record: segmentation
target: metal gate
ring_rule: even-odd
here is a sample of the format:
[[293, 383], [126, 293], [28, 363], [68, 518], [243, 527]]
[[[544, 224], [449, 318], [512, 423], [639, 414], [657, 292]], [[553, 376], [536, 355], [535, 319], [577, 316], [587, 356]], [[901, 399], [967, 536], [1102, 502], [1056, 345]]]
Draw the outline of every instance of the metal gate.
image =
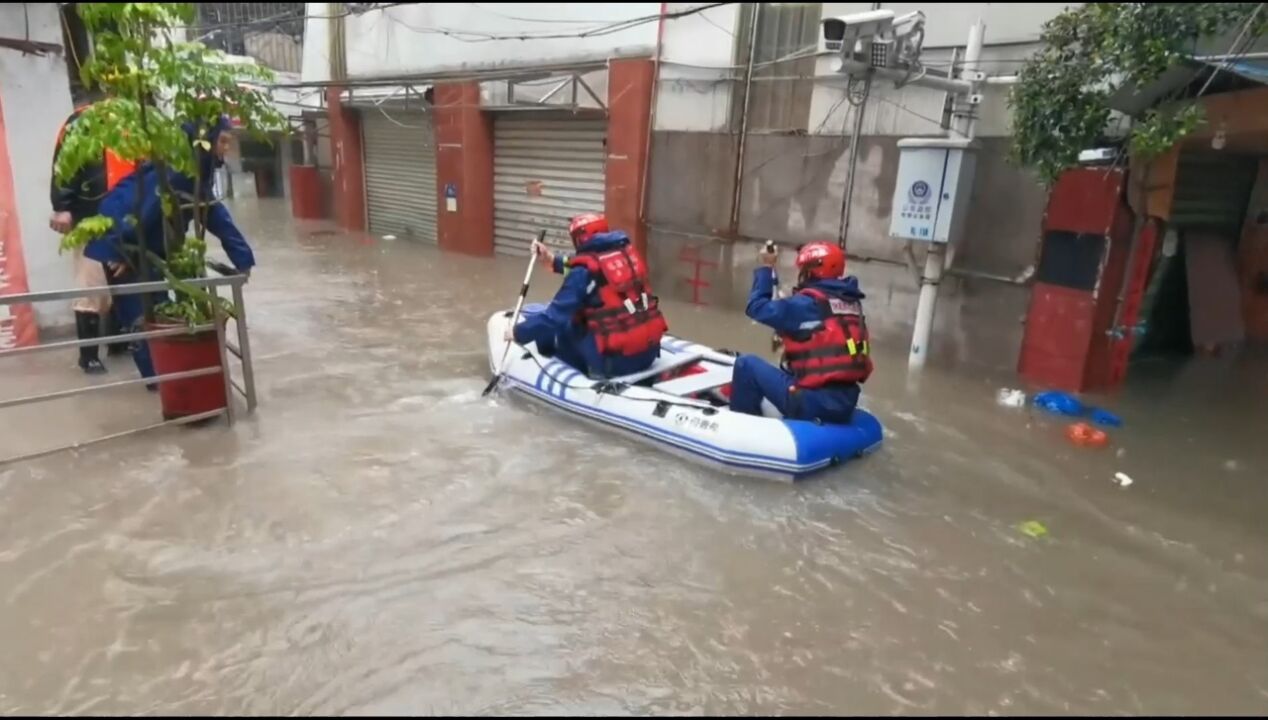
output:
[[434, 136], [430, 113], [415, 111], [392, 110], [390, 118], [377, 110], [367, 110], [362, 113], [367, 220], [369, 232], [378, 235], [393, 235], [433, 244], [437, 242], [437, 198]]
[[584, 212], [601, 212], [604, 208], [604, 174], [606, 121], [545, 116], [539, 113], [503, 114], [495, 119], [494, 185], [494, 234], [497, 253], [524, 255], [538, 230], [547, 230], [547, 242], [568, 244], [567, 225], [570, 218]]

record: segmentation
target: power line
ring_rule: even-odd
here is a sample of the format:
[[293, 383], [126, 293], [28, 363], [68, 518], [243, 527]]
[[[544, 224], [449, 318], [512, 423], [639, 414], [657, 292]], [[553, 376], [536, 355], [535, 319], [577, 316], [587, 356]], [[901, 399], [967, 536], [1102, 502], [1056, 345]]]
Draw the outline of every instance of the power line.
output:
[[172, 27], [176, 29], [193, 30], [207, 32], [224, 29], [245, 29], [263, 25], [269, 25], [276, 26], [287, 22], [304, 21], [311, 19], [324, 20], [330, 20], [353, 16], [358, 16], [368, 12], [401, 6], [419, 4], [407, 2], [390, 2], [388, 3], [378, 3], [371, 7], [348, 9], [339, 13], [322, 15], [310, 15], [302, 12], [298, 13], [286, 12], [260, 18], [246, 20], [228, 21], [220, 23], [197, 23], [190, 25], [178, 25]]
[[719, 2], [699, 6], [671, 13], [648, 15], [599, 26], [582, 31], [559, 33], [535, 33], [501, 34], [470, 30], [463, 30], [440, 27], [421, 27], [412, 25], [391, 14], [386, 14], [390, 21], [419, 34], [440, 34], [462, 42], [475, 43], [508, 40], [577, 39], [610, 35], [650, 23], [665, 20], [673, 20], [697, 14], [713, 8], [724, 6], [733, 3]]
[[[577, 25], [592, 24], [598, 21], [591, 19], [582, 20], [580, 19], [564, 19], [536, 18], [508, 15], [489, 8], [485, 7], [478, 3], [466, 3], [469, 5], [484, 12], [503, 18], [521, 22], [536, 22], [546, 24], [573, 24]], [[623, 21], [612, 21], [601, 21], [609, 24]]]
[[733, 38], [737, 37], [734, 32], [720, 25], [711, 19], [706, 15], [701, 15], [701, 19], [716, 28], [722, 31]]
[[936, 125], [942, 128], [942, 119], [934, 119], [915, 111], [904, 105], [896, 101], [890, 99], [882, 95], [872, 95], [869, 99], [879, 100], [913, 116], [919, 118]]
[[[1197, 94], [1198, 99], [1204, 94], [1221, 70], [1230, 66], [1236, 60], [1236, 56], [1244, 53], [1254, 41], [1247, 33], [1264, 7], [1265, 3], [1260, 2], [1248, 16], [1239, 33], [1235, 39], [1227, 54], [1229, 55], [1222, 64], [1216, 67]], [[1242, 44], [1244, 36], [1248, 43], [1238, 51], [1238, 47]]]

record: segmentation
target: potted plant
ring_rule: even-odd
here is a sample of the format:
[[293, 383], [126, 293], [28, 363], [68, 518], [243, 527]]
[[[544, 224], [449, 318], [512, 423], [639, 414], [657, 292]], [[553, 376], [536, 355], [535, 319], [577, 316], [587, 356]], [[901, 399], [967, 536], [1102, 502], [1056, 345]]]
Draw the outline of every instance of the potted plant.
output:
[[[187, 325], [191, 333], [152, 339], [148, 344], [154, 372], [164, 374], [217, 366], [220, 361], [216, 330], [192, 330], [223, 322], [237, 311], [230, 303], [186, 281], [206, 276], [206, 243], [209, 215], [218, 201], [211, 189], [216, 135], [226, 131], [227, 118], [262, 138], [285, 127], [284, 119], [273, 109], [265, 88], [272, 79], [271, 72], [252, 63], [236, 62], [198, 42], [185, 42], [181, 31], [194, 23], [195, 5], [188, 3], [79, 3], [78, 12], [93, 37], [93, 54], [79, 69], [85, 86], [99, 88], [106, 97], [83, 110], [66, 132], [54, 172], [63, 183], [89, 164], [100, 162], [107, 151], [138, 165], [132, 176], [113, 192], [134, 194], [131, 198], [108, 197], [115, 207], [127, 200], [133, 209], [117, 228], [121, 215], [88, 217], [63, 237], [62, 250], [108, 241], [125, 261], [120, 271], [133, 281], [166, 280], [170, 292], [141, 296], [146, 327], [153, 330]], [[159, 388], [165, 418], [193, 415], [225, 407], [224, 377], [217, 374], [163, 382]], [[146, 222], [151, 208], [161, 230]]]

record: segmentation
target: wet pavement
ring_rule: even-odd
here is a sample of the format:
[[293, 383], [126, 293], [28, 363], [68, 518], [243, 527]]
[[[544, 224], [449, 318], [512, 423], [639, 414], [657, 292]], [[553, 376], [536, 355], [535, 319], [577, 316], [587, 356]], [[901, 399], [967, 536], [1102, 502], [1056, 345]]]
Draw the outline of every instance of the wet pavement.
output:
[[[165, 429], [0, 469], [0, 713], [496, 714], [799, 713], [1237, 713], [1268, 713], [1268, 448], [1268, 375], [1264, 358], [1143, 366], [1122, 395], [1104, 401], [1128, 421], [1105, 451], [1071, 447], [1056, 420], [994, 405], [997, 388], [1014, 382], [1011, 358], [985, 353], [976, 367], [933, 365], [917, 385], [904, 377], [905, 337], [880, 334], [878, 371], [863, 401], [887, 426], [886, 446], [874, 456], [796, 486], [729, 478], [526, 403], [479, 397], [487, 377], [483, 324], [489, 313], [514, 301], [522, 261], [469, 258], [292, 223], [281, 203], [242, 201], [233, 208], [257, 246], [261, 264], [247, 289], [261, 408], [236, 426]], [[6, 457], [158, 420], [155, 398], [130, 388], [5, 414], [0, 450]], [[767, 333], [735, 313], [669, 303], [674, 333], [736, 349], [769, 350]], [[0, 398], [81, 383], [70, 357], [45, 355], [0, 368]], [[1044, 523], [1049, 535], [1035, 540], [1016, 528], [1029, 519]], [[531, 297], [547, 298], [555, 280], [539, 272]], [[115, 359], [111, 377], [131, 377], [125, 359]], [[1136, 479], [1129, 489], [1112, 484], [1118, 470]]]

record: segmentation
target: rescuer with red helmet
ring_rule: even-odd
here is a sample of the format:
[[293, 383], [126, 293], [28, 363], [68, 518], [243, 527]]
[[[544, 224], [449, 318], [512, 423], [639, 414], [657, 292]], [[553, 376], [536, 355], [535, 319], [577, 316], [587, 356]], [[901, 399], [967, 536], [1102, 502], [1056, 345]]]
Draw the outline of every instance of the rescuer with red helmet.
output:
[[790, 298], [772, 299], [777, 254], [772, 243], [762, 251], [745, 313], [752, 319], [774, 329], [784, 343], [784, 360], [782, 370], [751, 354], [739, 357], [734, 367], [730, 403], [733, 411], [761, 415], [761, 401], [767, 400], [786, 417], [832, 423], [849, 423], [859, 398], [860, 386], [872, 373], [869, 337], [861, 304], [864, 296], [855, 277], [845, 277], [845, 255], [841, 248], [833, 242], [813, 242], [801, 247], [797, 255], [798, 285]]
[[509, 333], [521, 346], [535, 341], [542, 354], [552, 355], [593, 377], [612, 377], [639, 372], [650, 366], [659, 355], [661, 338], [667, 331], [667, 325], [651, 288], [646, 263], [625, 232], [611, 231], [604, 214], [586, 213], [573, 218], [569, 225], [569, 235], [576, 251], [571, 257], [558, 255], [543, 245], [534, 243], [533, 252], [556, 271], [565, 273], [563, 284], [546, 310], [528, 316]]

